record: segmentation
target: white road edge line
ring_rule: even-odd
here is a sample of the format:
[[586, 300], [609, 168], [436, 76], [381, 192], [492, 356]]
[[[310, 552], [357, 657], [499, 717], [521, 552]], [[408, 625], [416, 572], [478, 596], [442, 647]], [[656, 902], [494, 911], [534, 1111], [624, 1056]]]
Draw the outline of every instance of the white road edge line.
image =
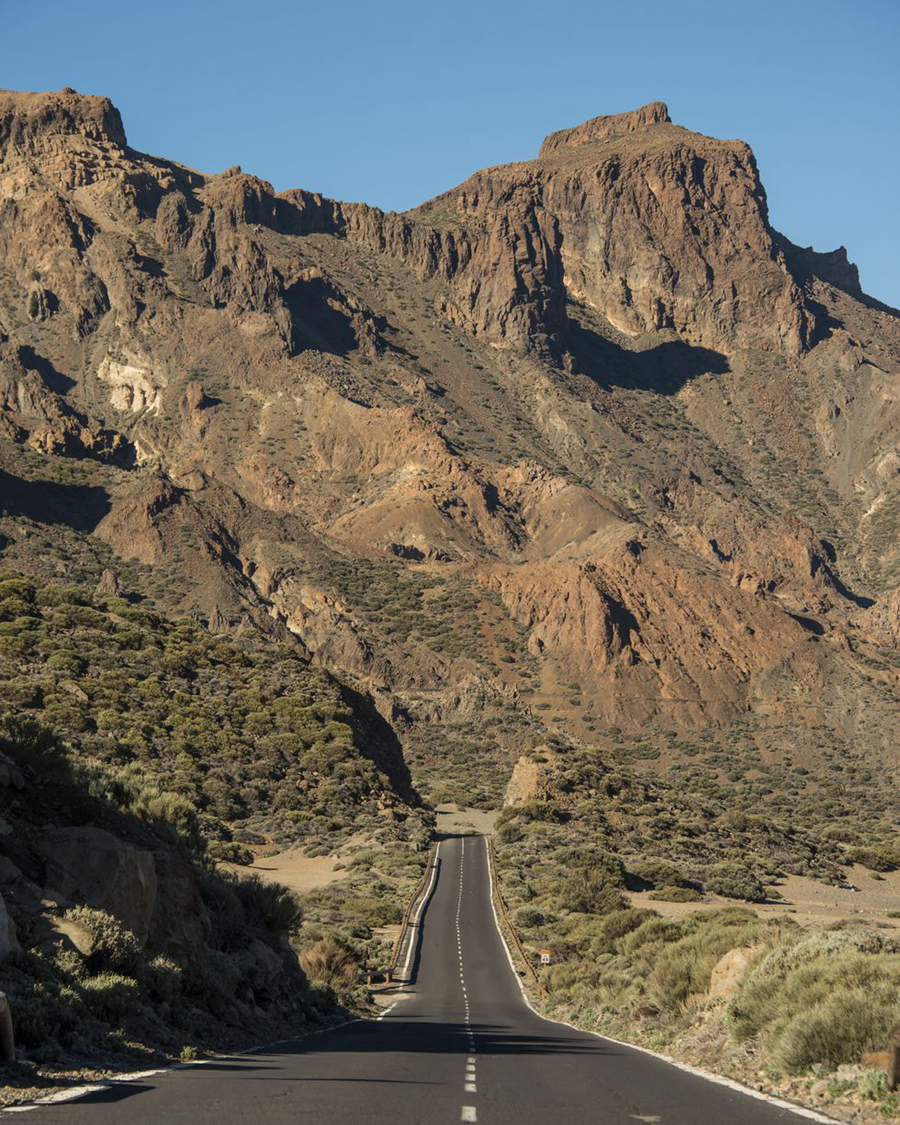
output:
[[0, 1107], [0, 1113], [17, 1113], [28, 1112], [48, 1105], [65, 1103], [76, 1100], [97, 1091], [181, 1070], [213, 1064], [229, 1058], [242, 1057], [266, 1051], [279, 1046], [339, 1029], [358, 1022], [366, 1022], [361, 1016], [340, 1023], [237, 1051], [220, 1053], [204, 1059], [178, 1063], [152, 1070], [126, 1073], [94, 1083], [68, 1089], [20, 1105]]
[[507, 956], [514, 978], [518, 984], [524, 1000], [529, 1009], [542, 1020], [572, 1029], [603, 1041], [615, 1043], [633, 1051], [657, 1058], [680, 1070], [804, 1117], [828, 1125], [841, 1125], [843, 1124], [818, 1112], [743, 1085], [736, 1081], [681, 1062], [666, 1055], [641, 1046], [583, 1029], [565, 1021], [553, 1019], [541, 1013], [533, 1006], [517, 970], [507, 941], [500, 925], [493, 894], [495, 881], [488, 837], [484, 838], [489, 875], [489, 896], [496, 927]]
[[[216, 1054], [206, 1059], [177, 1063], [147, 1071], [130, 1072], [96, 1082], [60, 1091], [21, 1105], [0, 1108], [0, 1113], [16, 1113], [27, 1112], [47, 1105], [64, 1103], [76, 1100], [96, 1091], [161, 1075], [184, 1069], [206, 1065], [232, 1057], [243, 1057], [312, 1036], [339, 1029], [357, 1022], [364, 1022], [363, 1018], [357, 1017], [338, 1024], [237, 1051]], [[431, 896], [437, 875], [437, 860], [440, 849], [439, 841], [435, 851], [431, 879], [425, 895], [416, 912], [415, 925], [418, 923]], [[394, 1003], [376, 1018], [376, 1022], [382, 1020], [405, 997], [401, 995]], [[404, 976], [407, 972], [415, 942], [411, 942], [404, 968]]]
[[[435, 850], [430, 881], [425, 894], [417, 909], [410, 933], [409, 945], [403, 971], [404, 978], [408, 978], [408, 973], [414, 950], [418, 941], [418, 926], [425, 909], [431, 897], [437, 877], [438, 865], [437, 861], [439, 856], [441, 842], [439, 841]], [[410, 994], [404, 993], [399, 997], [397, 1002], [405, 996]]]

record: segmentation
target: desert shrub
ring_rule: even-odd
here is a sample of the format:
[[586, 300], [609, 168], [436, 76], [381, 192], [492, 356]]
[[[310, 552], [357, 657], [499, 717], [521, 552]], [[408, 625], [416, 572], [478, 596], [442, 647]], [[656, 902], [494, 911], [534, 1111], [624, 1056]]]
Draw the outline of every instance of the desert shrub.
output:
[[135, 975], [139, 971], [142, 959], [142, 951], [139, 939], [117, 919], [107, 912], [85, 906], [78, 906], [66, 911], [66, 919], [84, 928], [92, 937], [92, 949], [87, 961], [89, 971], [104, 970]]
[[681, 886], [683, 882], [682, 877], [676, 868], [662, 860], [655, 857], [643, 857], [630, 861], [628, 865], [629, 873], [639, 884], [648, 884], [652, 888]]
[[201, 1007], [217, 1015], [234, 1005], [235, 995], [242, 978], [241, 968], [226, 952], [208, 949], [202, 958], [195, 959], [184, 973], [183, 982], [185, 994], [196, 1001]]
[[620, 939], [619, 946], [622, 953], [630, 955], [648, 948], [653, 948], [668, 942], [676, 940], [684, 932], [681, 923], [673, 919], [667, 919], [654, 914]]
[[389, 898], [361, 895], [355, 897], [346, 904], [346, 912], [352, 917], [358, 918], [366, 927], [373, 928], [398, 924], [402, 921], [403, 913], [398, 903]]
[[193, 804], [181, 794], [168, 791], [150, 788], [137, 796], [129, 805], [129, 809], [133, 814], [149, 822], [163, 822], [171, 825], [185, 838], [198, 842], [199, 834], [197, 812]]
[[647, 919], [655, 916], [651, 911], [635, 908], [626, 909], [613, 911], [604, 918], [601, 928], [602, 935], [608, 942], [613, 943], [635, 930], [644, 923]]
[[692, 902], [701, 901], [703, 897], [701, 893], [692, 887], [667, 885], [650, 892], [648, 898], [653, 901], [684, 902]]
[[81, 992], [88, 1007], [98, 1017], [112, 1023], [120, 1020], [125, 1016], [136, 1011], [140, 1005], [140, 988], [136, 980], [118, 973], [104, 972], [88, 979], [81, 986]]
[[743, 864], [724, 862], [711, 867], [704, 880], [707, 890], [728, 897], [751, 902], [764, 902], [766, 898], [765, 888], [759, 879], [751, 869]]
[[552, 857], [570, 870], [586, 870], [604, 875], [611, 884], [623, 888], [626, 883], [625, 869], [621, 858], [615, 853], [603, 848], [586, 847], [573, 847], [562, 849]]
[[514, 820], [509, 820], [502, 823], [496, 828], [495, 835], [496, 840], [500, 845], [504, 845], [516, 842], [522, 839], [524, 835], [524, 830], [522, 826]]
[[172, 1003], [179, 995], [182, 987], [183, 971], [177, 964], [164, 956], [160, 955], [149, 961], [145, 968], [143, 978], [144, 987], [149, 998], [154, 1001], [164, 1003]]
[[514, 918], [515, 925], [525, 928], [531, 928], [538, 927], [544, 924], [545, 918], [541, 911], [533, 907], [525, 906], [515, 911]]
[[294, 932], [302, 922], [302, 909], [299, 901], [292, 891], [281, 884], [273, 882], [265, 882], [255, 875], [239, 880], [235, 885], [236, 892], [245, 909], [248, 920], [260, 924], [272, 932]]
[[325, 938], [299, 953], [300, 966], [311, 981], [335, 987], [353, 984], [357, 979], [359, 966], [351, 950], [343, 944], [333, 939]]
[[85, 958], [75, 949], [62, 947], [55, 952], [52, 958], [52, 962], [55, 970], [61, 980], [76, 981], [83, 980], [87, 975], [87, 966]]
[[848, 854], [849, 861], [858, 863], [875, 872], [887, 872], [895, 870], [900, 866], [900, 846], [882, 844], [871, 847], [851, 849]]
[[219, 861], [242, 865], [252, 864], [254, 857], [253, 852], [248, 848], [234, 841], [224, 841], [214, 840], [207, 842], [206, 849], [207, 855]]
[[881, 1100], [887, 1093], [886, 1073], [882, 1070], [867, 1070], [860, 1080], [858, 1087], [861, 1097], [867, 1100]]
[[586, 869], [578, 869], [563, 882], [558, 893], [563, 907], [579, 913], [596, 914], [604, 914], [624, 908], [626, 901], [618, 887], [606, 872]]
[[63, 1007], [58, 997], [35, 992], [29, 995], [16, 995], [13, 1000], [14, 1008], [14, 1029], [17, 1044], [29, 1050], [37, 1049], [50, 1040], [55, 1040], [61, 1032], [63, 1020]]
[[801, 1070], [818, 1062], [835, 1064], [857, 1060], [862, 1050], [883, 1046], [892, 1027], [900, 1023], [900, 941], [868, 931], [832, 931], [785, 941], [768, 953], [742, 981], [729, 1006], [728, 1014], [736, 1040], [743, 1041], [758, 1035], [786, 1069]]
[[21, 765], [30, 767], [40, 774], [52, 776], [59, 773], [65, 767], [66, 751], [63, 742], [50, 730], [32, 719], [16, 714], [0, 715], [0, 751], [8, 755]]
[[567, 813], [552, 801], [532, 801], [516, 806], [515, 812], [521, 823], [541, 822], [552, 823], [563, 823], [567, 818]]
[[883, 1048], [895, 1027], [900, 1023], [900, 998], [896, 987], [889, 986], [873, 990], [839, 989], [823, 999], [810, 1010], [798, 1012], [770, 1043], [770, 1052], [775, 1061], [789, 1073], [802, 1073], [817, 1064], [825, 1064], [832, 1070], [843, 1064], [857, 1062], [864, 1051]]
[[668, 945], [654, 955], [654, 960], [648, 983], [650, 995], [660, 1007], [677, 1010], [686, 1004], [691, 997], [705, 993], [708, 988], [713, 968], [723, 955], [732, 949], [750, 944], [758, 934], [758, 920], [749, 911], [729, 910], [700, 919], [687, 919], [683, 921], [684, 936]]

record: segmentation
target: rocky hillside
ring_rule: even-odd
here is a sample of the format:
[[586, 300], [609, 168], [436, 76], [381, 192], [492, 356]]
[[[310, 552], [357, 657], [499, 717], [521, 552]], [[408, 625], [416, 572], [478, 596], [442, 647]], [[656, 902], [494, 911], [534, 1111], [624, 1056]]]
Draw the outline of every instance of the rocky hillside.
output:
[[52, 578], [76, 573], [92, 585], [102, 574], [218, 634], [256, 632], [330, 672], [378, 711], [402, 742], [416, 781], [434, 795], [497, 796], [524, 741], [555, 736], [605, 746], [618, 730], [656, 732], [677, 760], [679, 735], [751, 722], [758, 731], [787, 728], [805, 769], [845, 744], [880, 769], [894, 770], [900, 635], [898, 313], [863, 294], [846, 253], [797, 248], [772, 228], [753, 153], [744, 142], [712, 139], [673, 124], [661, 102], [550, 135], [533, 161], [489, 168], [404, 216], [273, 187], [236, 167], [212, 176], [130, 149], [118, 112], [106, 98], [59, 94], [0, 93], [0, 543], [6, 566]]

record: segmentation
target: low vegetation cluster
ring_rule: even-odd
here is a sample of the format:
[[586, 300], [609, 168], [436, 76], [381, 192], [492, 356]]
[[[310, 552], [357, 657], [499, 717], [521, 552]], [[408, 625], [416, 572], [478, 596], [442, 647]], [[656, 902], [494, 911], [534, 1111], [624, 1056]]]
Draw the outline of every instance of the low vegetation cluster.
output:
[[[864, 860], [876, 872], [900, 864], [889, 823], [857, 819], [847, 807], [831, 833], [827, 809], [818, 825], [785, 822], [756, 810], [719, 807], [707, 791], [682, 791], [631, 766], [604, 764], [595, 753], [557, 749], [536, 754], [544, 766], [543, 799], [506, 808], [498, 819], [497, 870], [512, 922], [538, 972], [549, 1013], [603, 1033], [678, 1054], [746, 1081], [751, 1073], [801, 1099], [818, 1082], [838, 1096], [852, 1094], [888, 1117], [900, 1112], [900, 1098], [885, 1091], [883, 1070], [862, 1070], [858, 1063], [867, 1052], [883, 1051], [900, 1020], [900, 937], [895, 929], [868, 929], [842, 922], [820, 931], [806, 931], [789, 915], [760, 917], [751, 908], [737, 904], [670, 917], [633, 905], [626, 891], [651, 889], [650, 899], [690, 903], [712, 893], [748, 903], [778, 900], [777, 880], [789, 871], [837, 880], [843, 877], [840, 864]], [[551, 965], [539, 967], [539, 950], [550, 950]]]
[[403, 799], [414, 800], [400, 756], [383, 747], [347, 701], [340, 685], [289, 647], [212, 636], [194, 619], [171, 621], [152, 610], [115, 596], [103, 597], [75, 587], [6, 572], [0, 575], [0, 707], [36, 718], [69, 743], [87, 788], [148, 820], [166, 820], [184, 834], [206, 840], [211, 855], [240, 861], [248, 855], [244, 845], [270, 838], [285, 841], [313, 838], [321, 848], [361, 829], [421, 837], [424, 830]]
[[[0, 987], [10, 995], [23, 1062], [13, 1084], [34, 1084], [36, 1066], [47, 1074], [89, 1062], [119, 1066], [183, 1056], [328, 1021], [370, 1003], [360, 980], [364, 965], [386, 966], [396, 924], [424, 863], [431, 822], [410, 786], [401, 757], [356, 711], [336, 682], [288, 649], [212, 636], [194, 620], [173, 621], [132, 601], [6, 571], [0, 577], [0, 754], [25, 785], [9, 791], [2, 812], [16, 845], [4, 849], [3, 896], [19, 938], [0, 968]], [[50, 870], [44, 845], [48, 828], [86, 825], [122, 847], [151, 855], [159, 873], [176, 866], [187, 899], [158, 908], [186, 912], [194, 934], [188, 947], [136, 935], [114, 911], [58, 894], [45, 884]], [[320, 855], [344, 844], [349, 870], [338, 886], [301, 896], [239, 869], [265, 844], [270, 849], [295, 845]]]

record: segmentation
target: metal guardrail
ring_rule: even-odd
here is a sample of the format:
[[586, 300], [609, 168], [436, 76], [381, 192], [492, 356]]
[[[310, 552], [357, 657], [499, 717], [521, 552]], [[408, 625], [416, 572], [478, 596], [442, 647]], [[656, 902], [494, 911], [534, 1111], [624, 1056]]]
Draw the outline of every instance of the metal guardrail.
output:
[[496, 852], [494, 845], [493, 838], [487, 837], [490, 865], [490, 871], [492, 892], [495, 893], [506, 926], [514, 942], [522, 960], [530, 974], [537, 990], [541, 996], [547, 997], [547, 991], [541, 983], [536, 970], [525, 950], [513, 924], [501, 891], [499, 880], [496, 874], [497, 867]]
[[396, 940], [391, 961], [384, 973], [384, 979], [387, 983], [391, 983], [399, 965], [407, 937], [416, 924], [412, 919], [421, 897], [428, 887], [433, 871], [439, 864], [436, 847], [430, 854], [429, 861], [423, 871], [422, 875], [411, 896], [407, 905], [400, 931]]

